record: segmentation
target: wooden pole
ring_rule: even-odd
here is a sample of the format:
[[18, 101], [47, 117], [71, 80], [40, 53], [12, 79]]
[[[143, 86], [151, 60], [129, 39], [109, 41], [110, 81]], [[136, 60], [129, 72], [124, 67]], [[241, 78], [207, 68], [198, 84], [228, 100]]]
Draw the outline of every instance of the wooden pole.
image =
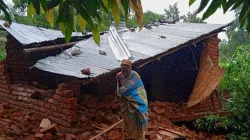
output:
[[174, 134], [184, 138], [189, 137], [179, 132], [172, 130], [160, 127], [158, 128], [161, 130], [163, 130]]
[[70, 48], [78, 42], [69, 42], [71, 43], [67, 43], [58, 45], [44, 46], [45, 47], [32, 48], [24, 49], [23, 51], [25, 55], [27, 55], [37, 52], [44, 52], [58, 50], [64, 50]]
[[98, 134], [89, 140], [94, 140], [104, 134], [111, 130], [124, 121], [123, 120], [123, 119], [119, 121], [111, 126], [107, 129]]

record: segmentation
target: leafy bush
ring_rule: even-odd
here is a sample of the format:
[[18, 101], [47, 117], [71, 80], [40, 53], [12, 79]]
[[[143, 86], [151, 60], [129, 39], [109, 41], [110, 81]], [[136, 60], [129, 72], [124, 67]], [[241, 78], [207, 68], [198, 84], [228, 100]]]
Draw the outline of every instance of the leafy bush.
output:
[[205, 119], [198, 119], [193, 123], [196, 128], [210, 132], [217, 131], [223, 129], [229, 130], [228, 129], [230, 128], [231, 124], [231, 123], [230, 119], [226, 116], [221, 117], [216, 115], [208, 115], [210, 116], [206, 116]]
[[226, 70], [224, 77], [220, 85], [220, 91], [227, 90], [231, 93], [227, 103], [223, 106], [228, 110], [232, 112], [232, 117], [228, 117], [210, 116], [207, 117], [203, 120], [199, 120], [195, 121], [195, 126], [201, 129], [205, 129], [208, 131], [217, 130], [215, 129], [223, 128], [225, 129], [232, 128], [233, 132], [227, 135], [230, 139], [234, 140], [243, 139], [249, 139], [250, 137], [250, 99], [250, 45], [244, 45], [237, 47], [236, 51], [228, 62], [223, 64], [223, 66]]

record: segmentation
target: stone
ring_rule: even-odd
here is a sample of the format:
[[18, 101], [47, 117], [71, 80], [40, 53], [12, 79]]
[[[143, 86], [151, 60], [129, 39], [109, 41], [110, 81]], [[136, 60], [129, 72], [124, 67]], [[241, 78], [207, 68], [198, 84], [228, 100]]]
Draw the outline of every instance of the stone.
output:
[[44, 133], [51, 132], [49, 133], [54, 134], [58, 132], [59, 131], [56, 124], [53, 124], [49, 126], [49, 127], [41, 129], [40, 132], [40, 133]]
[[46, 128], [52, 125], [51, 121], [48, 119], [43, 119], [41, 122], [39, 127], [42, 128]]

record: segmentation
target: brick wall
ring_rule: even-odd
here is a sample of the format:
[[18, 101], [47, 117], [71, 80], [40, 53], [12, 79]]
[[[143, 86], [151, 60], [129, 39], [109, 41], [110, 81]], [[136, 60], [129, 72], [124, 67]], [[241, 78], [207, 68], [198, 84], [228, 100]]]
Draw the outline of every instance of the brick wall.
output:
[[7, 35], [7, 40], [5, 50], [6, 48], [6, 59], [4, 63], [6, 66], [6, 70], [7, 70], [10, 77], [11, 82], [14, 83], [26, 83], [27, 79], [28, 68], [25, 61], [25, 56], [23, 53], [23, 46], [15, 39], [10, 35]]
[[200, 103], [194, 106], [189, 109], [191, 113], [192, 112], [196, 113], [205, 112], [215, 112], [219, 110], [220, 108], [219, 100], [218, 99], [214, 91], [209, 97]]
[[[219, 111], [217, 110], [221, 109], [219, 102], [218, 98], [217, 100], [216, 92], [218, 91], [213, 91], [211, 95], [205, 100], [198, 104], [193, 107], [192, 107], [189, 109], [193, 112], [208, 112]], [[211, 59], [214, 65], [219, 67], [219, 42], [222, 40], [218, 39], [217, 35], [215, 36], [210, 38], [205, 41], [205, 45], [204, 47], [208, 48], [208, 52]], [[224, 102], [226, 101], [222, 101], [222, 103]]]
[[209, 55], [211, 59], [214, 64], [214, 65], [218, 66], [219, 62], [219, 42], [221, 41], [217, 36], [213, 36], [215, 37], [212, 37], [206, 40], [205, 43], [205, 47], [209, 48], [208, 49]]
[[[64, 127], [70, 127], [72, 123], [76, 122], [77, 120], [77, 114], [76, 116], [77, 108], [77, 99], [73, 97], [73, 92], [68, 85], [64, 83], [59, 85], [57, 89], [55, 90], [43, 90], [33, 87], [35, 86], [30, 86], [22, 84], [10, 84], [4, 79], [0, 79], [0, 100], [5, 102], [10, 103], [11, 106], [23, 108], [39, 114], [43, 116], [43, 117], [47, 117], [51, 120], [60, 125]], [[38, 94], [36, 98], [38, 99], [33, 99], [35, 94]], [[2, 62], [0, 66], [4, 66]], [[4, 71], [1, 67], [0, 71]]]

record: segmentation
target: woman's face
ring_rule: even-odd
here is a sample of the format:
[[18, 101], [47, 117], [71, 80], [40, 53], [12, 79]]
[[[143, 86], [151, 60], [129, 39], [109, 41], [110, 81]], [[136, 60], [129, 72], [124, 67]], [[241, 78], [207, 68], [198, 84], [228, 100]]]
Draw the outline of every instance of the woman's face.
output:
[[126, 65], [121, 65], [121, 69], [122, 75], [126, 78], [130, 75], [131, 71], [131, 67]]

